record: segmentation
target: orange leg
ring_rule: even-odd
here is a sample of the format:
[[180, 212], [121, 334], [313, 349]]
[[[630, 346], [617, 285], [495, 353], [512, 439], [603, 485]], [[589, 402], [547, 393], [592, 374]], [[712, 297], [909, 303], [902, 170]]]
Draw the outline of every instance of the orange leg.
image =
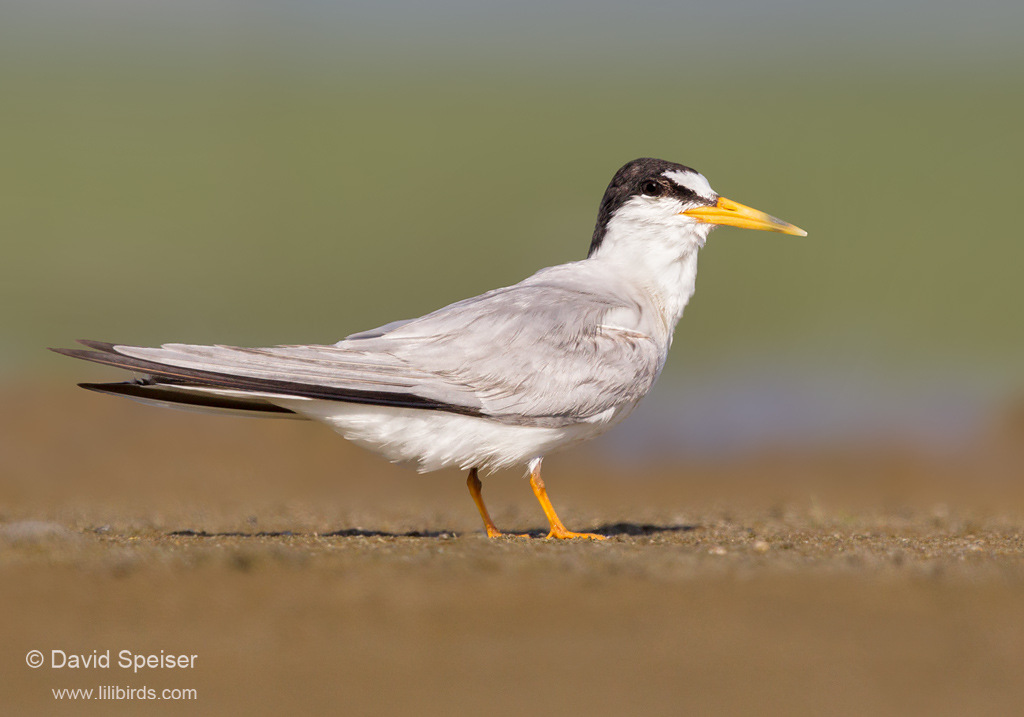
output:
[[[478, 477], [478, 473], [477, 468], [472, 468], [469, 472], [467, 481], [467, 485], [475, 503], [484, 522], [487, 534], [489, 538], [500, 537], [504, 535], [494, 524], [488, 512], [483, 500], [481, 491], [482, 485]], [[526, 535], [520, 535], [516, 537], [529, 537]]]
[[546, 493], [544, 482], [541, 476], [539, 459], [531, 470], [530, 482], [534, 492], [550, 524], [550, 533], [545, 537], [561, 539], [583, 538], [597, 540], [605, 540], [606, 536], [590, 533], [576, 533], [567, 529], [557, 515]]

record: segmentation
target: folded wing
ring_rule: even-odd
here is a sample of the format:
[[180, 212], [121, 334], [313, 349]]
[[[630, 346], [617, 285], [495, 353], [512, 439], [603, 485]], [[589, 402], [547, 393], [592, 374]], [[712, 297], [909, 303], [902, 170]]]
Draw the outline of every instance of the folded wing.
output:
[[637, 400], [650, 388], [661, 369], [664, 351], [647, 333], [602, 323], [609, 312], [644, 310], [558, 281], [545, 281], [540, 274], [525, 282], [457, 303], [423, 317], [359, 334], [333, 345], [282, 346], [265, 348], [167, 344], [158, 349], [82, 341], [91, 350], [59, 349], [61, 353], [146, 374], [148, 385], [213, 391], [225, 396], [258, 397], [269, 406], [275, 396], [343, 401], [453, 412], [524, 425], [561, 425], [594, 419], [617, 406]]

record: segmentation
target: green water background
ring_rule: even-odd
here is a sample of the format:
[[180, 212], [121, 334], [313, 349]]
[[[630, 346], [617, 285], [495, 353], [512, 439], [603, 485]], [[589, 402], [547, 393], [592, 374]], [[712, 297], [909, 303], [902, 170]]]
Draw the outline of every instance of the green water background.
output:
[[526, 19], [487, 44], [487, 15], [460, 41], [459, 27], [366, 31], [322, 22], [313, 40], [265, 18], [244, 34], [227, 22], [204, 30], [166, 24], [82, 29], [33, 17], [22, 35], [7, 27], [0, 65], [3, 108], [0, 135], [0, 374], [14, 383], [90, 372], [42, 349], [84, 337], [143, 344], [177, 341], [255, 345], [335, 341], [349, 333], [421, 313], [496, 286], [513, 283], [544, 266], [585, 257], [600, 195], [615, 168], [637, 156], [657, 156], [697, 167], [720, 193], [793, 222], [810, 232], [807, 239], [724, 228], [713, 233], [701, 257], [698, 290], [680, 326], [664, 382], [669, 387], [721, 383], [762, 370], [839, 385], [850, 375], [888, 401], [935, 392], [1009, 399], [1024, 388], [1024, 244], [1021, 227], [1024, 97], [1024, 59], [1006, 22], [936, 30], [901, 43], [889, 24], [774, 26], [778, 42], [750, 27], [732, 37], [726, 15], [707, 36], [689, 29], [674, 47], [672, 20], [686, 27], [685, 14], [668, 16], [650, 43], [633, 25], [618, 43], [614, 21], [562, 33]]

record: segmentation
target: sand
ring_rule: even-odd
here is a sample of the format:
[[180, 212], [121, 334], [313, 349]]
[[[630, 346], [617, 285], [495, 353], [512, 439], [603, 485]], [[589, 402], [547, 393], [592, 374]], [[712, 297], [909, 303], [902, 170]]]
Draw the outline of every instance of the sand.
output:
[[[0, 434], [0, 594], [3, 673], [0, 700], [4, 714], [402, 714], [537, 713], [1007, 715], [1024, 705], [1024, 455], [1016, 418], [998, 423], [970, 447], [935, 455], [899, 446], [849, 446], [811, 452], [781, 447], [755, 455], [628, 464], [586, 448], [545, 463], [548, 490], [568, 527], [610, 536], [601, 543], [485, 538], [462, 476], [454, 471], [423, 476], [387, 464], [311, 424], [197, 417], [57, 388], [48, 392], [7, 390]], [[544, 521], [526, 482], [515, 472], [485, 478], [484, 492], [499, 527], [543, 536]], [[195, 690], [194, 699], [55, 700], [53, 689], [104, 687]], [[120, 652], [136, 655], [195, 655], [192, 668], [121, 668]], [[111, 655], [110, 668], [52, 668], [53, 653]], [[42, 668], [25, 664], [30, 649], [43, 652]]]

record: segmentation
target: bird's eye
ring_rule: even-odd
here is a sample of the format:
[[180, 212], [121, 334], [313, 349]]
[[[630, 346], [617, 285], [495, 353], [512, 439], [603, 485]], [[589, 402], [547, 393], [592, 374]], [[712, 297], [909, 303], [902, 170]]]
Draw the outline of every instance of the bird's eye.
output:
[[643, 183], [642, 189], [643, 193], [648, 196], [657, 196], [661, 194], [663, 189], [661, 184], [653, 180], [649, 180]]

